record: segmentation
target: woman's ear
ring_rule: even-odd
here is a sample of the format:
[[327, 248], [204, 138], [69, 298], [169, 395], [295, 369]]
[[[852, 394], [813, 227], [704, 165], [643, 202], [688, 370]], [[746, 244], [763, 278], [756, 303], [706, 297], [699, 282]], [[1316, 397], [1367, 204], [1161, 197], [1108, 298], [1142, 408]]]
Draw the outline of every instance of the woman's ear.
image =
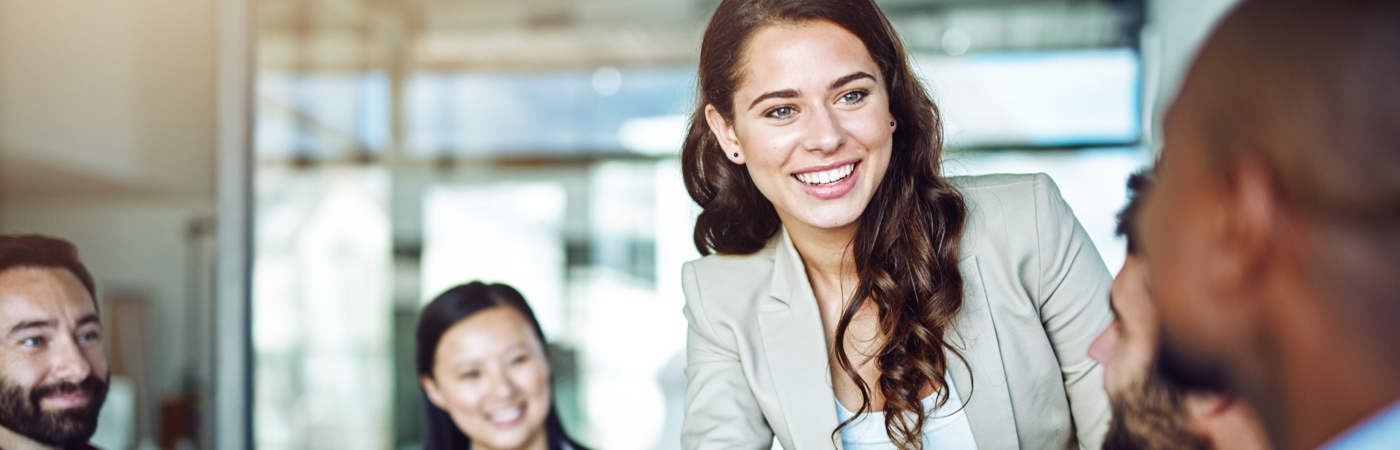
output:
[[710, 129], [715, 136], [725, 154], [725, 157], [735, 164], [741, 165], [745, 163], [744, 153], [738, 142], [737, 136], [732, 126], [717, 110], [712, 104], [707, 104], [705, 108], [705, 117]]
[[424, 375], [420, 377], [420, 382], [430, 402], [439, 408], [444, 410], [448, 409], [443, 405], [446, 403], [434, 380], [428, 376]]

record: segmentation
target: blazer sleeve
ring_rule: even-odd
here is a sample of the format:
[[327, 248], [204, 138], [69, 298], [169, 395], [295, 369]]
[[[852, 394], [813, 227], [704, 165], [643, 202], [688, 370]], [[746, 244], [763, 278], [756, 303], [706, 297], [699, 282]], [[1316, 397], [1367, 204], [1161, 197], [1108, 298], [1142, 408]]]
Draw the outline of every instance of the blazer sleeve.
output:
[[1101, 366], [1087, 355], [1088, 346], [1112, 319], [1108, 301], [1108, 293], [1112, 280], [1097, 250], [1063, 198], [1053, 180], [1045, 174], [1037, 174], [1035, 183], [1037, 250], [1040, 279], [1036, 290], [1042, 322], [1059, 364], [1080, 449], [1100, 449], [1107, 430], [1110, 413]]
[[681, 436], [682, 449], [689, 450], [730, 449], [768, 449], [772, 447], [773, 433], [767, 423], [742, 369], [734, 333], [722, 327], [716, 330], [707, 314], [694, 262], [683, 265], [682, 279], [686, 302], [683, 310], [688, 322], [685, 411]]

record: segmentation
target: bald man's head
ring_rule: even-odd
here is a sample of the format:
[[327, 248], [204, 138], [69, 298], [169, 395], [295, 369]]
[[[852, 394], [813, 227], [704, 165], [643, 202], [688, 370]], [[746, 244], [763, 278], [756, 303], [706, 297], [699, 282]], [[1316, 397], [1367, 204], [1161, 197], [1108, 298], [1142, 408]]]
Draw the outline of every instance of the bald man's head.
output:
[[[1166, 377], [1183, 386], [1238, 392], [1257, 407], [1279, 445], [1311, 448], [1400, 395], [1400, 299], [1400, 87], [1400, 1], [1316, 0], [1245, 0], [1221, 22], [1194, 63], [1164, 123], [1164, 144], [1154, 185], [1143, 204], [1139, 226], [1142, 255], [1151, 263], [1150, 293], [1161, 319], [1158, 364]], [[1330, 384], [1326, 391], [1315, 389], [1318, 379]], [[1306, 394], [1326, 392], [1320, 400]]]
[[1379, 323], [1400, 319], [1400, 302], [1388, 300], [1399, 292], [1400, 250], [1400, 2], [1348, 0], [1245, 0], [1225, 19], [1203, 49], [1168, 120], [1191, 120], [1199, 127], [1211, 170], [1221, 174], [1245, 158], [1253, 158], [1269, 168], [1281, 202], [1312, 236], [1304, 245], [1322, 291], [1361, 302], [1349, 308], [1354, 317]]

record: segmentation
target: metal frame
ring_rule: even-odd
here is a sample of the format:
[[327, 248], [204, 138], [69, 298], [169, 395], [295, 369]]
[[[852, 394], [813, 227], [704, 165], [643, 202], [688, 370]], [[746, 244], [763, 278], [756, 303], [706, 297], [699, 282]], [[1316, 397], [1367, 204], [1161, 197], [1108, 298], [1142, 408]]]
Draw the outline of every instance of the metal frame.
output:
[[215, 449], [252, 449], [251, 402], [251, 333], [250, 319], [252, 192], [251, 186], [252, 156], [252, 113], [251, 102], [253, 63], [252, 6], [249, 0], [219, 0], [217, 12], [217, 206], [218, 210], [217, 231], [218, 250], [214, 314], [215, 356], [213, 402], [207, 410], [211, 420], [205, 421], [213, 430], [205, 429]]

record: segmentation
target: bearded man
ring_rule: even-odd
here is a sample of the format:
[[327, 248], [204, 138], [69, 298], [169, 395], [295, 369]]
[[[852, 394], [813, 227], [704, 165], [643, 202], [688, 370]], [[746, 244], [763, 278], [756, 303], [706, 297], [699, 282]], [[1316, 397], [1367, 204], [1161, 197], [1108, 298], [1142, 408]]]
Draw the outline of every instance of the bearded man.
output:
[[55, 449], [91, 449], [88, 441], [96, 430], [98, 415], [106, 395], [109, 375], [102, 344], [102, 335], [92, 276], [78, 259], [75, 247], [66, 241], [38, 235], [0, 236], [0, 450]]

